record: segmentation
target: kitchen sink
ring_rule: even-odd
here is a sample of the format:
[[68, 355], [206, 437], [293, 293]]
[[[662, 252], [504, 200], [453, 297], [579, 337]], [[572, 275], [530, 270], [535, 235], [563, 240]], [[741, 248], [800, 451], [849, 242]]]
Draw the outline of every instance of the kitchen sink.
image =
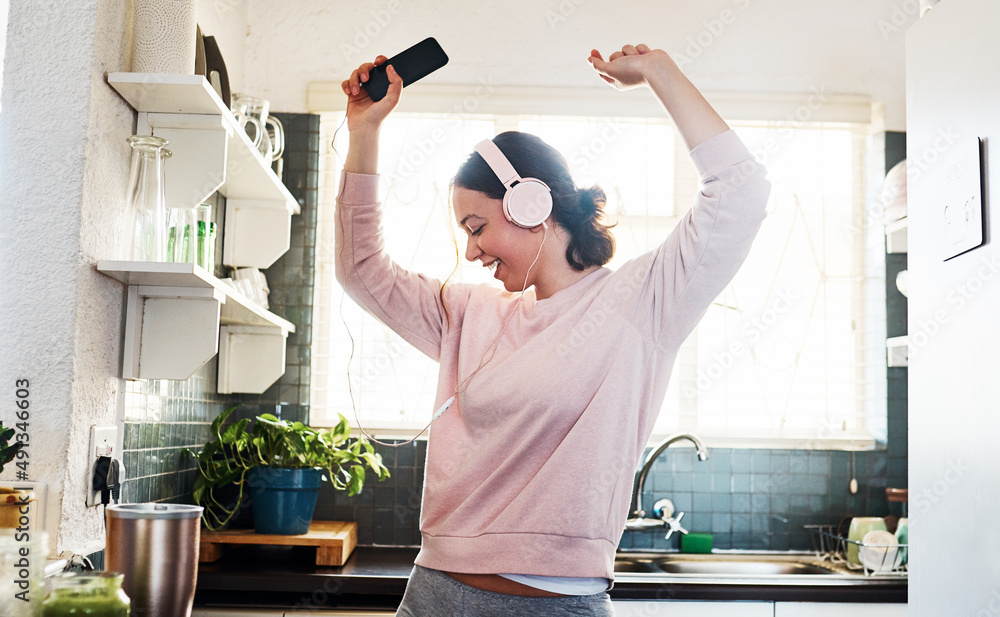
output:
[[791, 562], [769, 561], [748, 561], [718, 560], [693, 562], [689, 561], [667, 561], [656, 563], [660, 570], [667, 573], [682, 574], [724, 575], [729, 574], [758, 576], [763, 575], [828, 575], [833, 573], [831, 570], [810, 564]]
[[615, 572], [625, 574], [649, 574], [690, 575], [714, 577], [807, 576], [828, 576], [841, 574], [835, 570], [813, 563], [815, 559], [808, 555], [754, 554], [722, 554], [700, 555], [678, 554], [619, 554], [615, 562]]

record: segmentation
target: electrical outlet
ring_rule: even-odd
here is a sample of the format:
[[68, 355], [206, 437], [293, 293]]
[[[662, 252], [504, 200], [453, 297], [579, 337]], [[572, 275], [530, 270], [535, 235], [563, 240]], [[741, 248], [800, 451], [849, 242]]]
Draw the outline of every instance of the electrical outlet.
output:
[[95, 506], [101, 504], [100, 492], [92, 489], [94, 468], [98, 458], [102, 456], [120, 457], [119, 453], [115, 451], [117, 436], [117, 426], [92, 426], [88, 451], [86, 480], [87, 506]]

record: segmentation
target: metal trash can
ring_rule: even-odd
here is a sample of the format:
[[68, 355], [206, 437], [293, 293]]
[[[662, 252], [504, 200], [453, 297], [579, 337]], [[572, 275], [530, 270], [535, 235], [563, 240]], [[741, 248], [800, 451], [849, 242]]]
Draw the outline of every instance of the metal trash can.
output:
[[106, 531], [105, 570], [124, 574], [123, 588], [131, 600], [133, 617], [190, 617], [195, 592], [200, 534], [200, 519], [203, 508], [199, 506], [175, 504], [145, 503], [107, 505], [106, 510]]

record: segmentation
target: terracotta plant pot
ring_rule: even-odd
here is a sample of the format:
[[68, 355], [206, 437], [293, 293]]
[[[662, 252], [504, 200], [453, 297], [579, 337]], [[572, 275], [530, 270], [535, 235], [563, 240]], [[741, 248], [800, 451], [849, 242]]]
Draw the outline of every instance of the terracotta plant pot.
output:
[[15, 489], [7, 487], [0, 487], [0, 528], [17, 528], [20, 524], [20, 518], [24, 513], [20, 510], [24, 505], [35, 501], [35, 496], [31, 491]]

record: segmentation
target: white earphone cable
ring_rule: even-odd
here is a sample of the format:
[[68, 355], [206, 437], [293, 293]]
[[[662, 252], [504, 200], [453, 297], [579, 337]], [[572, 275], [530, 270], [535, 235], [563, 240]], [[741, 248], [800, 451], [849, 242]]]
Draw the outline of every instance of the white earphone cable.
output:
[[[500, 340], [518, 306], [526, 290], [531, 271], [538, 261], [547, 236], [548, 228], [546, 223], [542, 221], [543, 236], [535, 257], [526, 272], [525, 279], [517, 299], [511, 308], [506, 317], [500, 331], [484, 355], [476, 369], [466, 378], [457, 385], [453, 394], [432, 416], [431, 420], [417, 435], [406, 441], [397, 443], [380, 441], [368, 433], [362, 425], [348, 374], [348, 386], [356, 422], [361, 433], [371, 442], [390, 447], [398, 447], [412, 443], [427, 431], [433, 422], [447, 411], [459, 395], [467, 389], [469, 383], [479, 372], [482, 368], [492, 360], [499, 345]], [[351, 342], [351, 351], [348, 366], [348, 373], [354, 350], [354, 340], [348, 331]], [[346, 321], [343, 317], [343, 294], [341, 300], [341, 317], [346, 327]]]
[[[465, 379], [456, 386], [456, 395], [464, 392], [472, 378], [493, 358], [497, 349], [498, 349], [500, 340], [519, 304], [527, 287], [527, 283], [531, 270], [537, 262], [546, 239], [548, 229], [547, 224], [543, 222], [543, 236], [535, 257], [527, 270], [522, 289], [516, 301], [510, 310], [502, 325], [501, 330], [481, 360], [479, 366]], [[488, 358], [485, 356], [489, 354]]]

